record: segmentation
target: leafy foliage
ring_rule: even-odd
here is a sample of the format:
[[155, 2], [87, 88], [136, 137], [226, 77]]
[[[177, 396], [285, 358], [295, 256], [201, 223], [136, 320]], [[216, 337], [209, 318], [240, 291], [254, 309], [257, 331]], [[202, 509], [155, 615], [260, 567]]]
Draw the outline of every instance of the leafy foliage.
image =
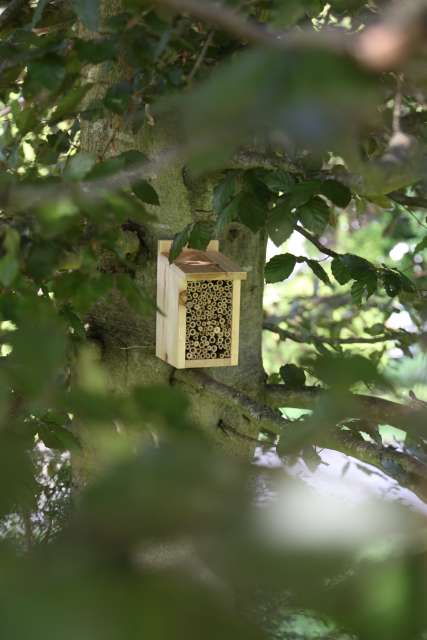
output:
[[[424, 402], [412, 395], [417, 417], [402, 410], [407, 441], [399, 450], [382, 446], [379, 415], [368, 416], [356, 406], [354, 392], [395, 393], [389, 379], [397, 347], [406, 358], [422, 358], [425, 339], [426, 241], [424, 216], [426, 184], [419, 161], [425, 154], [425, 99], [421, 65], [405, 65], [402, 59], [380, 68], [366, 62], [356, 39], [379, 9], [376, 2], [331, 0], [224, 2], [224, 6], [186, 2], [176, 14], [167, 8], [181, 3], [124, 1], [120, 10], [108, 10], [99, 0], [40, 0], [30, 3], [3, 2], [0, 17], [0, 338], [0, 520], [2, 569], [0, 630], [5, 638], [203, 638], [261, 639], [272, 636], [247, 602], [260, 589], [259, 601], [278, 590], [298, 609], [314, 611], [360, 638], [382, 640], [420, 638], [426, 629], [424, 527], [412, 513], [374, 504], [378, 518], [335, 516], [289, 482], [270, 510], [254, 508], [253, 469], [231, 461], [211, 447], [193, 421], [197, 416], [184, 393], [171, 384], [127, 387], [127, 374], [148, 344], [121, 344], [116, 334], [109, 336], [110, 366], [126, 352], [126, 370], [114, 371], [115, 394], [89, 344], [105, 349], [91, 322], [92, 313], [104, 305], [154, 316], [153, 292], [146, 287], [154, 267], [150, 251], [166, 226], [167, 206], [153, 185], [159, 171], [186, 184], [188, 169], [214, 183], [211, 206], [202, 209], [189, 198], [195, 219], [175, 234], [169, 260], [174, 261], [185, 246], [203, 251], [212, 238], [226, 238], [232, 224], [246, 226], [262, 243], [267, 234], [280, 253], [269, 257], [264, 271], [267, 284], [285, 283], [292, 300], [278, 319], [286, 351], [276, 344], [270, 380], [291, 397], [307, 395], [315, 412], [294, 422], [257, 406], [253, 398], [235, 391], [252, 421], [268, 420], [265, 438], [288, 463], [300, 455], [312, 470], [320, 465], [319, 447], [334, 448], [362, 456], [422, 495], [427, 451]], [[79, 475], [93, 450], [100, 454], [96, 477], [71, 508], [70, 451]], [[175, 149], [159, 149], [152, 143], [162, 121], [170, 117], [175, 129]], [[400, 543], [374, 561], [359, 561], [373, 541], [383, 544], [397, 534]], [[425, 21], [420, 19], [414, 34], [405, 19], [405, 58]], [[395, 314], [409, 318], [405, 328], [393, 329]], [[237, 438], [233, 423], [218, 425], [218, 430]], [[103, 150], [92, 138], [108, 132]], [[279, 420], [281, 433], [278, 443], [271, 429]], [[20, 554], [9, 542], [20, 540]], [[251, 46], [253, 27], [259, 46]], [[242, 438], [255, 446], [252, 433]], [[276, 38], [275, 27], [288, 30]], [[295, 248], [296, 235], [305, 241]]]

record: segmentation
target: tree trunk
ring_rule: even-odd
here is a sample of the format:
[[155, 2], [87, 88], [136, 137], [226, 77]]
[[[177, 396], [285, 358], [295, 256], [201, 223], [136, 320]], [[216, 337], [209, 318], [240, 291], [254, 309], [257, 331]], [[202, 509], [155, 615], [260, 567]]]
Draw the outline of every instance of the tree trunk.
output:
[[[91, 335], [101, 344], [103, 364], [108, 374], [112, 391], [126, 392], [135, 385], [147, 385], [174, 382], [174, 368], [155, 357], [156, 321], [154, 309], [144, 315], [137, 315], [117, 293], [113, 302], [100, 301], [92, 311], [89, 318]], [[264, 386], [261, 346], [262, 330], [263, 269], [265, 260], [266, 236], [263, 232], [253, 233], [241, 225], [232, 223], [219, 239], [221, 252], [232, 258], [249, 273], [242, 287], [239, 366], [203, 370], [212, 378], [243, 392], [254, 399], [261, 399]], [[139, 245], [135, 275], [136, 281], [156, 302], [156, 269], [158, 240], [171, 238], [189, 223], [199, 219], [209, 219], [212, 215], [212, 191], [218, 176], [212, 175], [196, 178], [176, 160], [149, 177], [160, 198], [161, 207], [152, 207], [152, 211], [158, 218], [158, 222], [149, 226], [133, 226]], [[258, 426], [243, 414], [238, 405], [226, 404], [209, 385], [195, 384], [191, 376], [179, 375], [179, 384], [183, 386], [190, 398], [192, 419], [228, 451], [248, 458], [253, 455]], [[92, 152], [100, 158], [116, 155], [127, 150], [141, 150], [154, 162], [167, 152], [176, 148], [179, 131], [176, 123], [164, 120], [146, 124], [136, 137], [126, 126], [122, 118], [114, 115], [107, 120], [82, 123], [81, 150]], [[117, 68], [113, 72], [103, 69], [89, 71], [95, 87], [89, 99], [102, 95], [109, 83], [117, 80], [120, 73]], [[93, 463], [93, 452], [97, 445], [92, 442], [88, 449], [92, 452], [84, 464], [83, 476], [87, 476]], [[108, 11], [117, 9], [117, 2], [109, 1]], [[231, 426], [232, 431], [225, 435], [221, 425]], [[235, 437], [240, 432], [244, 437]]]

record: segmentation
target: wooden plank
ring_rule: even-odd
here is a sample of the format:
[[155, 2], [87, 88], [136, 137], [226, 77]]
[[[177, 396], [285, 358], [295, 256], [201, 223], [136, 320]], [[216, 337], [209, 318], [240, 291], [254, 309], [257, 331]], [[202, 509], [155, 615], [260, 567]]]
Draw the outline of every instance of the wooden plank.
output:
[[241, 280], [234, 280], [233, 283], [232, 308], [232, 317], [231, 340], [231, 366], [235, 366], [238, 365], [239, 355], [239, 338], [240, 316], [240, 307], [241, 285]]
[[156, 355], [176, 368], [185, 368], [185, 307], [180, 302], [180, 293], [186, 289], [186, 279], [171, 271], [166, 255], [159, 254], [158, 258], [157, 295], [157, 305], [164, 315], [158, 312], [156, 319]]
[[235, 273], [240, 275], [240, 279], [246, 279], [247, 273], [241, 270], [241, 267], [228, 257], [220, 252], [214, 252], [208, 249], [207, 249], [205, 253], [209, 259], [217, 265], [221, 269], [225, 272], [230, 273]]
[[[246, 272], [241, 270], [239, 266], [230, 259], [219, 252], [219, 244], [218, 240], [212, 240], [205, 251], [196, 250], [185, 247], [174, 262], [174, 266], [183, 273], [188, 274], [222, 274], [236, 274], [234, 277], [242, 279], [246, 279]], [[172, 242], [169, 240], [161, 240], [159, 243], [159, 252], [168, 257]]]
[[[157, 267], [157, 307], [164, 313], [166, 309], [167, 274], [166, 267], [166, 262], [164, 258], [161, 254], [158, 254]], [[165, 341], [166, 317], [157, 311], [156, 318], [156, 356], [164, 360], [165, 360], [165, 352], [166, 350]]]
[[185, 360], [185, 368], [200, 368], [228, 366], [232, 366], [232, 362], [230, 358], [225, 359], [200, 360]]
[[179, 277], [176, 276], [176, 284], [178, 304], [177, 327], [176, 362], [176, 368], [182, 369], [186, 367], [185, 360], [186, 334], [186, 291], [187, 287], [185, 278]]
[[219, 272], [211, 272], [192, 274], [185, 274], [186, 280], [189, 281], [217, 280], [238, 280], [240, 281], [246, 277], [246, 273], [242, 272], [225, 272], [221, 271]]

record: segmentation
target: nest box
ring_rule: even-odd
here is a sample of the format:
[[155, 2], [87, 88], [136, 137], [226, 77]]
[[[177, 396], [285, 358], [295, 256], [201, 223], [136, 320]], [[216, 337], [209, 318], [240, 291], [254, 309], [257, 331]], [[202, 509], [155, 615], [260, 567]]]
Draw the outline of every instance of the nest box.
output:
[[246, 279], [246, 273], [228, 258], [219, 252], [219, 243], [215, 240], [210, 243], [205, 251], [185, 248], [173, 263], [169, 264], [169, 253], [172, 241], [159, 241], [158, 254], [157, 287], [157, 306], [162, 313], [157, 312], [156, 339], [156, 355], [176, 368], [208, 367], [217, 366], [234, 366], [238, 364], [241, 281]]

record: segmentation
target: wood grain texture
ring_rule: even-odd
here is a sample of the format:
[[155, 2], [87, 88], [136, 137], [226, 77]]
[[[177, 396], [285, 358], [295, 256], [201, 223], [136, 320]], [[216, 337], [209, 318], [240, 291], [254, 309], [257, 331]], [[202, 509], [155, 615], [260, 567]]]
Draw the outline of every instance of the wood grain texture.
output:
[[[237, 366], [239, 357], [239, 336], [241, 280], [246, 278], [246, 274], [232, 261], [218, 252], [218, 241], [212, 241], [205, 252], [185, 249], [174, 263], [170, 265], [168, 256], [172, 244], [171, 240], [160, 240], [158, 246], [157, 283], [157, 303], [159, 310], [156, 322], [156, 356], [176, 368], [221, 367]], [[211, 326], [213, 335], [208, 334]], [[188, 331], [192, 332], [190, 338]]]
[[181, 295], [186, 289], [186, 280], [171, 270], [166, 256], [159, 254], [158, 259], [158, 274], [157, 305], [159, 309], [156, 318], [156, 356], [177, 368], [185, 368], [185, 323], [186, 309]]
[[240, 319], [240, 308], [241, 286], [241, 281], [236, 279], [233, 283], [232, 306], [232, 317], [231, 340], [231, 366], [237, 366], [239, 359], [239, 341]]

